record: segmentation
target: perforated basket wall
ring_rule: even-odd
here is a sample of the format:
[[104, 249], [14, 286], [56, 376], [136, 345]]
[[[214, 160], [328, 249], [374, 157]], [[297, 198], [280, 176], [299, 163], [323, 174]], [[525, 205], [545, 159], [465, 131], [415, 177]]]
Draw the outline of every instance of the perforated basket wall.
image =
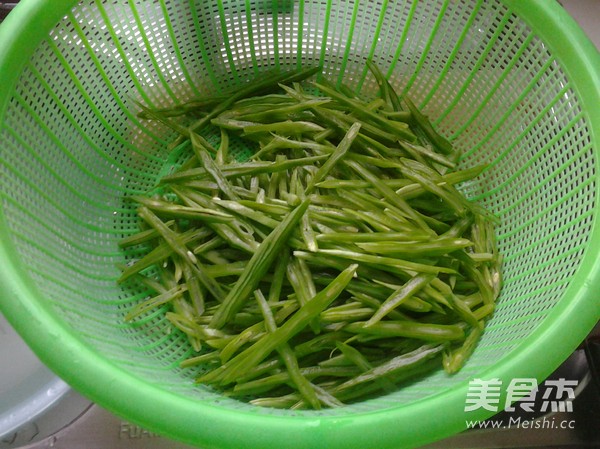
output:
[[[461, 430], [466, 418], [483, 418], [487, 411], [464, 413], [465, 396], [469, 379], [544, 377], [558, 365], [599, 318], [600, 304], [593, 291], [597, 276], [598, 128], [598, 89], [598, 56], [555, 3], [475, 0], [365, 1], [289, 0], [153, 1], [23, 1], [1, 31], [8, 44], [0, 58], [4, 92], [0, 98], [0, 221], [3, 310], [48, 366], [102, 405], [146, 427], [204, 447], [411, 447]], [[138, 228], [136, 218], [122, 198], [148, 190], [174, 158], [167, 148], [175, 135], [153, 122], [137, 120], [133, 99], [155, 107], [183, 99], [226, 91], [271, 69], [321, 65], [325, 74], [371, 96], [377, 86], [365, 68], [365, 59], [373, 58], [400, 92], [408, 93], [432, 119], [438, 130], [464, 151], [463, 165], [492, 164], [484, 176], [464, 188], [473, 200], [481, 201], [502, 219], [497, 231], [500, 248], [505, 255], [503, 289], [496, 312], [471, 360], [455, 377], [438, 372], [388, 396], [339, 409], [311, 412], [260, 409], [219, 395], [192, 382], [195, 372], [179, 370], [178, 363], [191, 353], [184, 338], [169, 327], [160, 311], [133, 325], [122, 322], [126, 309], [149, 292], [116, 286], [120, 265], [133, 256], [119, 249], [116, 242]]]

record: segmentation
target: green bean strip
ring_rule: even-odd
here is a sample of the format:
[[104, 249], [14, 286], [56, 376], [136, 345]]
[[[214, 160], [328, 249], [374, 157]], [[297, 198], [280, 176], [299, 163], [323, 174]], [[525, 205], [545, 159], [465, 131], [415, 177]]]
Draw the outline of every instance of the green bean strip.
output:
[[397, 196], [393, 190], [382, 182], [374, 175], [355, 161], [346, 160], [345, 163], [362, 177], [369, 182], [392, 204], [399, 208], [407, 217], [414, 221], [416, 225], [417, 225], [425, 231], [433, 233], [420, 216], [401, 197]]
[[474, 327], [478, 327], [484, 325], [475, 315], [465, 302], [458, 298], [451, 290], [449, 286], [448, 288], [449, 292], [446, 293], [445, 297], [453, 310], [467, 323]]
[[220, 129], [220, 143], [215, 156], [215, 161], [217, 165], [224, 165], [229, 157], [229, 133], [224, 129]]
[[286, 215], [290, 212], [292, 208], [286, 203], [279, 201], [278, 202], [265, 200], [263, 203], [255, 201], [241, 200], [239, 204], [250, 208], [270, 215], [279, 217]]
[[248, 262], [244, 271], [234, 286], [223, 300], [222, 304], [212, 317], [211, 326], [218, 329], [224, 326], [227, 322], [239, 309], [254, 290], [281, 250], [284, 246], [287, 238], [292, 232], [294, 228], [308, 207], [308, 200], [305, 200], [302, 204], [295, 208], [269, 235], [261, 244], [257, 250], [252, 256]]
[[459, 371], [473, 351], [483, 332], [483, 322], [481, 325], [471, 329], [463, 344], [458, 349], [449, 350], [444, 352], [442, 361], [444, 369], [448, 374], [453, 374]]
[[178, 286], [167, 291], [138, 304], [128, 312], [125, 316], [125, 321], [130, 321], [142, 314], [161, 305], [165, 304], [171, 301], [185, 292], [186, 288]]
[[416, 145], [406, 141], [400, 140], [398, 142], [401, 148], [406, 150], [414, 154], [416, 153], [426, 157], [430, 160], [448, 168], [452, 169], [456, 167], [456, 163], [443, 155], [431, 150], [430, 148], [420, 145]]
[[277, 371], [281, 365], [281, 358], [277, 356], [273, 358], [261, 363], [252, 369], [251, 370], [247, 370], [245, 374], [238, 379], [236, 385], [240, 385], [262, 376], [270, 375]]
[[248, 137], [256, 134], [269, 133], [278, 133], [286, 135], [299, 136], [308, 133], [317, 133], [323, 131], [324, 128], [311, 122], [303, 121], [286, 121], [282, 122], [265, 124], [255, 124], [244, 126], [242, 130], [243, 132], [243, 136]]
[[223, 264], [207, 265], [205, 268], [206, 273], [210, 276], [216, 279], [231, 276], [239, 276], [243, 271], [247, 263], [248, 262], [244, 260]]
[[[437, 182], [436, 184], [441, 187], [446, 184], [454, 185], [474, 178], [480, 175], [486, 166], [477, 166], [472, 168], [453, 172], [447, 173], [441, 177], [441, 182]], [[406, 199], [410, 199], [422, 194], [426, 191], [420, 183], [413, 183], [400, 187], [396, 192], [396, 193]]]
[[437, 355], [443, 350], [443, 345], [423, 345], [423, 346], [409, 353], [394, 357], [387, 362], [374, 368], [347, 381], [336, 387], [336, 393], [363, 383], [372, 381], [383, 378], [388, 375], [392, 374], [396, 374], [400, 371], [404, 371], [411, 369]]
[[336, 347], [334, 342], [348, 338], [351, 334], [340, 332], [331, 332], [319, 335], [297, 345], [294, 349], [297, 357], [304, 357], [318, 352], [324, 350], [330, 350]]
[[[393, 370], [389, 373], [385, 373], [382, 377], [384, 376], [392, 381], [397, 385], [402, 383], [425, 375], [439, 365], [439, 361], [435, 356], [438, 354], [434, 354], [408, 366]], [[343, 389], [336, 387], [332, 388], [332, 393], [340, 400], [348, 402], [370, 397], [380, 390], [380, 384], [376, 382], [367, 380], [366, 382], [360, 382]]]
[[289, 261], [291, 255], [289, 250], [285, 247], [283, 247], [280, 253], [280, 259], [277, 264], [276, 264], [268, 294], [268, 303], [272, 304], [278, 301], [281, 295], [283, 285], [286, 274], [287, 268]]
[[347, 323], [367, 319], [372, 316], [373, 309], [364, 307], [366, 308], [357, 308], [350, 310], [340, 311], [332, 310], [328, 310], [323, 312], [320, 317], [321, 321], [325, 323]]
[[[248, 253], [254, 253], [258, 247], [258, 243], [250, 236], [240, 232], [238, 228], [230, 226], [229, 223], [220, 223], [212, 222], [205, 224], [210, 228], [219, 236], [233, 247], [238, 248]], [[213, 208], [217, 206], [202, 194], [188, 189], [190, 188], [170, 186], [170, 189], [177, 194], [180, 199], [193, 207], [199, 202], [207, 206], [212, 205]]]
[[366, 64], [368, 68], [374, 76], [379, 86], [381, 93], [382, 97], [388, 102], [393, 111], [402, 112], [402, 109], [399, 97], [387, 79], [381, 71], [379, 67], [370, 60], [366, 60]]
[[[318, 251], [318, 245], [315, 232], [314, 232], [311, 215], [307, 213], [302, 217], [301, 222], [300, 230], [301, 230], [302, 239], [304, 243], [306, 248], [310, 251]], [[297, 245], [293, 245], [297, 248], [299, 248], [302, 246]]]
[[283, 397], [262, 397], [250, 400], [249, 403], [257, 406], [264, 407], [277, 408], [284, 409], [292, 407], [297, 401], [299, 395], [294, 394], [290, 394]]
[[207, 364], [208, 363], [217, 362], [219, 358], [218, 352], [210, 352], [204, 354], [188, 358], [182, 361], [179, 366], [182, 368], [186, 368], [201, 365]]
[[[256, 398], [250, 401], [251, 404], [263, 407], [282, 408], [287, 408], [292, 409], [303, 408], [304, 402], [297, 393], [292, 393], [277, 397]], [[331, 407], [338, 407], [344, 405], [338, 399], [334, 397], [326, 390], [314, 384], [314, 386], [322, 403]], [[324, 392], [328, 396], [323, 396], [320, 392]]]
[[360, 243], [383, 242], [407, 242], [407, 244], [412, 244], [416, 242], [422, 243], [431, 237], [430, 234], [417, 230], [410, 230], [412, 231], [398, 232], [380, 232], [358, 233], [348, 234], [350, 233], [337, 233], [335, 232], [319, 234], [316, 239], [321, 242], [332, 242], [336, 243], [349, 242], [360, 244]]
[[218, 382], [225, 385], [234, 382], [245, 370], [250, 369], [259, 363], [279, 345], [282, 341], [286, 341], [299, 332], [315, 317], [340, 295], [355, 274], [358, 267], [355, 263], [344, 270], [326, 287], [305, 304], [281, 326], [274, 332], [264, 337], [252, 346], [219, 368], [201, 377], [201, 381], [213, 383]]
[[278, 150], [303, 149], [308, 149], [313, 150], [316, 154], [321, 155], [330, 153], [332, 149], [332, 146], [309, 140], [305, 138], [302, 140], [294, 140], [278, 134], [275, 134], [268, 144], [261, 148], [261, 149], [251, 156], [251, 160], [257, 160], [270, 154]]
[[[259, 392], [263, 392], [271, 390], [276, 387], [291, 380], [289, 372], [281, 372], [267, 377], [251, 381], [236, 384], [233, 390], [234, 394], [239, 395], [257, 394]], [[346, 378], [351, 376], [355, 376], [361, 371], [354, 366], [346, 367], [314, 367], [309, 367], [299, 368], [299, 374], [308, 379], [313, 379], [321, 377], [335, 377]]]
[[349, 114], [343, 111], [333, 109], [319, 108], [313, 108], [318, 119], [329, 125], [339, 133], [347, 133], [352, 125], [356, 123], [360, 123], [361, 129], [357, 137], [357, 141], [363, 144], [363, 149], [368, 149], [374, 147], [380, 150], [387, 145], [394, 145], [398, 137], [396, 134], [382, 129], [368, 122], [363, 120], [358, 116]]
[[[295, 293], [300, 306], [305, 305], [312, 298], [316, 295], [316, 288], [314, 284], [311, 272], [303, 260], [291, 257], [287, 265], [286, 276]], [[316, 335], [320, 332], [320, 326], [317, 316], [309, 323]]]
[[[316, 184], [316, 187], [326, 189], [366, 189], [371, 187], [371, 185], [368, 181], [351, 179], [352, 180], [338, 179], [328, 179], [320, 182]], [[405, 179], [383, 179], [382, 182], [392, 189], [400, 189], [409, 186], [418, 186]]]
[[268, 90], [280, 83], [285, 83], [290, 81], [307, 79], [318, 72], [320, 68], [311, 68], [298, 72], [286, 72], [272, 76], [268, 76], [260, 81], [254, 82], [234, 93], [225, 100], [217, 105], [204, 117], [189, 126], [189, 130], [195, 132], [199, 132], [210, 123], [211, 120], [226, 110], [238, 100], [260, 93], [261, 91]]
[[[365, 372], [372, 371], [374, 368], [370, 362], [355, 348], [343, 342], [336, 342], [336, 346], [342, 353], [345, 357]], [[374, 381], [385, 391], [390, 392], [395, 391], [396, 387], [389, 379], [383, 377]]]
[[437, 184], [441, 182], [442, 177], [433, 170], [409, 160], [403, 158], [401, 171], [406, 177], [420, 184], [426, 190], [440, 197], [450, 206], [454, 209], [459, 216], [464, 216], [469, 208], [467, 200], [454, 189], [447, 184], [442, 188]]
[[265, 335], [265, 322], [259, 322], [242, 331], [241, 333], [231, 339], [227, 344], [220, 352], [220, 359], [221, 363], [225, 363], [244, 345], [249, 342], [255, 341], [264, 335]]
[[438, 238], [438, 239], [427, 241], [414, 241], [410, 242], [388, 241], [366, 242], [357, 242], [356, 245], [369, 253], [373, 253], [385, 255], [392, 255], [401, 257], [411, 256], [415, 257], [432, 256], [440, 256], [465, 248], [472, 246], [473, 242], [464, 238]]
[[326, 161], [318, 170], [306, 187], [305, 192], [307, 196], [311, 194], [317, 183], [326, 178], [333, 168], [346, 154], [349, 150], [360, 129], [360, 123], [355, 123], [350, 128], [335, 150]]
[[[362, 304], [369, 306], [372, 309], [377, 310], [381, 305], [382, 301], [379, 300], [363, 292], [355, 291], [352, 294], [352, 298], [357, 300]], [[390, 319], [395, 320], [404, 320], [411, 321], [412, 319], [407, 315], [403, 313], [396, 310], [390, 310], [387, 315]]]
[[[148, 229], [139, 232], [119, 240], [118, 244], [120, 248], [125, 248], [142, 244], [160, 237], [160, 234], [154, 229]], [[175, 220], [170, 220], [164, 223], [167, 227], [171, 227], [175, 224]]]
[[218, 166], [210, 155], [208, 150], [209, 144], [201, 136], [194, 132], [191, 132], [191, 142], [196, 156], [204, 168], [217, 184], [225, 196], [231, 200], [240, 200], [239, 196], [235, 192], [233, 187], [225, 177]]
[[[166, 117], [175, 117], [207, 110], [212, 108], [228, 98], [225, 96], [216, 96], [212, 97], [208, 97], [200, 99], [196, 99], [177, 104], [171, 107], [151, 109], [153, 113]], [[137, 114], [139, 118], [146, 119], [152, 119], [152, 116], [147, 114], [143, 109]]]
[[[151, 251], [131, 265], [124, 268], [117, 282], [122, 283], [142, 271], [154, 265], [161, 263], [173, 254], [173, 249], [167, 244], [162, 242]], [[183, 233], [178, 236], [182, 244], [186, 245], [203, 238], [208, 235], [206, 229], [192, 229]], [[153, 230], [158, 233], [154, 228]]]
[[[331, 394], [325, 389], [319, 386], [320, 385], [315, 385], [311, 384], [316, 393], [319, 400], [323, 405], [334, 408], [335, 407], [341, 407], [345, 405], [341, 401]], [[298, 403], [291, 407], [291, 409], [301, 408], [305, 408], [305, 401], [299, 401]]]
[[200, 255], [220, 247], [224, 242], [222, 238], [217, 235], [216, 236], [212, 236], [212, 238], [194, 247], [192, 252], [196, 255]]
[[462, 263], [461, 268], [465, 271], [466, 275], [476, 284], [482, 296], [484, 303], [489, 304], [493, 303], [495, 298], [494, 286], [489, 284], [479, 270], [475, 266], [475, 264], [464, 251], [457, 251], [454, 256]]
[[[321, 409], [321, 404], [312, 385], [302, 374], [299, 367], [297, 359], [293, 351], [287, 342], [282, 342], [277, 349], [286, 366], [291, 379], [304, 399], [309, 403], [312, 408], [317, 409]], [[268, 332], [272, 333], [277, 330], [277, 325], [269, 305], [260, 290], [255, 290], [254, 295], [259, 305], [264, 319], [265, 326]]]
[[[440, 273], [456, 273], [453, 269], [435, 265], [430, 265], [394, 258], [371, 255], [363, 253], [345, 250], [329, 249], [319, 249], [318, 254], [322, 254], [334, 256], [355, 261], [369, 264], [382, 265], [399, 268], [408, 272], [414, 272], [431, 273], [435, 274]], [[302, 251], [295, 251], [293, 255], [302, 255]]]
[[277, 220], [263, 213], [255, 208], [248, 207], [241, 201], [231, 201], [214, 198], [213, 200], [220, 206], [263, 225], [273, 230], [280, 222]]
[[332, 98], [344, 105], [349, 107], [353, 113], [375, 124], [382, 129], [386, 131], [394, 134], [400, 138], [406, 139], [410, 141], [415, 141], [416, 137], [408, 128], [407, 124], [400, 122], [395, 122], [387, 119], [365, 108], [359, 101], [346, 97], [338, 92], [322, 84], [314, 82], [314, 86]]
[[183, 137], [189, 137], [189, 130], [185, 127], [170, 119], [166, 114], [155, 111], [139, 102], [134, 100], [137, 106], [142, 110], [142, 114], [146, 117], [160, 122], [171, 129], [179, 134]]
[[[185, 263], [183, 265], [183, 276], [184, 276], [188, 291], [188, 295], [194, 308], [195, 313], [198, 317], [204, 314], [205, 306], [205, 296], [202, 290], [201, 284], [196, 274], [189, 264]], [[208, 278], [213, 278], [208, 273], [207, 274]]]
[[328, 98], [313, 98], [300, 102], [295, 102], [275, 104], [258, 104], [242, 109], [235, 106], [231, 111], [232, 115], [241, 119], [261, 123], [269, 122], [269, 123], [287, 120], [300, 120], [310, 115], [306, 113], [310, 107], [321, 106], [332, 101]]
[[392, 293], [366, 323], [365, 326], [371, 326], [377, 323], [391, 311], [421, 290], [424, 287], [431, 282], [434, 276], [430, 274], [418, 274], [406, 283]]
[[408, 97], [404, 97], [403, 99], [411, 113], [415, 121], [429, 139], [442, 154], [450, 154], [453, 152], [453, 148], [452, 144], [435, 130], [427, 117], [423, 114], [421, 112]]
[[[313, 156], [282, 161], [268, 162], [270, 161], [257, 161], [242, 163], [233, 163], [221, 166], [221, 171], [226, 178], [231, 178], [256, 175], [266, 173], [271, 173], [279, 171], [285, 171], [298, 166], [307, 166], [327, 159], [329, 155], [325, 154], [323, 155]], [[166, 176], [161, 179], [161, 184], [167, 184], [183, 182], [191, 180], [208, 178], [208, 174], [205, 168], [201, 167], [193, 168]]]
[[201, 207], [188, 207], [170, 203], [153, 198], [136, 197], [132, 197], [133, 200], [153, 211], [155, 213], [164, 217], [181, 218], [185, 218], [195, 220], [200, 220], [205, 222], [218, 223], [226, 223], [231, 221], [232, 219], [231, 215], [219, 211]]
[[167, 312], [165, 317], [177, 327], [185, 333], [193, 336], [199, 339], [199, 340], [208, 342], [216, 340], [228, 341], [232, 337], [220, 331], [212, 329], [206, 326], [200, 325], [194, 321], [187, 318], [179, 313]]
[[462, 340], [464, 337], [464, 330], [458, 325], [451, 325], [427, 323], [423, 323], [415, 321], [395, 321], [387, 320], [378, 322], [369, 325], [365, 322], [357, 322], [349, 324], [343, 328], [347, 331], [382, 338], [399, 336], [427, 341], [439, 342], [443, 341]]
[[[293, 251], [292, 256], [306, 260], [309, 265], [328, 267], [338, 269], [342, 269], [348, 262], [348, 260], [353, 261], [353, 256], [346, 254], [347, 257], [338, 257], [334, 255], [325, 254], [321, 248], [319, 251], [314, 253], [300, 250]], [[361, 264], [359, 267], [359, 272], [361, 276], [366, 275], [363, 273], [376, 273], [380, 274], [383, 272], [402, 277], [407, 277], [407, 271], [401, 267], [385, 265], [369, 264]]]
[[146, 207], [142, 206], [138, 211], [140, 217], [161, 234], [165, 241], [185, 262], [189, 264], [194, 273], [202, 283], [211, 293], [214, 297], [220, 301], [225, 296], [223, 291], [217, 282], [205, 273], [202, 266], [191, 251], [184, 245], [175, 233], [171, 230]]

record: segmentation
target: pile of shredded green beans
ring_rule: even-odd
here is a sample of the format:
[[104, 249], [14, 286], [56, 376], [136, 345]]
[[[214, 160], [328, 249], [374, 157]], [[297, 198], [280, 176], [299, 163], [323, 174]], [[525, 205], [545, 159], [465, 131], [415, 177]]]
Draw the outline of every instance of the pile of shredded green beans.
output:
[[[460, 369], [477, 344], [501, 288], [501, 260], [494, 235], [495, 218], [480, 205], [469, 201], [457, 186], [482, 174], [485, 166], [457, 169], [459, 154], [407, 97], [400, 98], [377, 67], [367, 64], [380, 89], [375, 99], [362, 99], [344, 85], [330, 83], [316, 69], [270, 74], [227, 96], [201, 99], [163, 109], [150, 109], [141, 105], [140, 117], [164, 123], [181, 134], [176, 143], [189, 142], [194, 153], [177, 171], [163, 177], [149, 195], [131, 197], [140, 218], [141, 230], [120, 242], [122, 247], [139, 256], [124, 267], [119, 282], [143, 287], [154, 293], [128, 310], [125, 319], [131, 322], [161, 307], [169, 323], [187, 336], [194, 353], [180, 365], [199, 369], [198, 382], [219, 389], [223, 394], [263, 406], [297, 409], [335, 407], [394, 391], [406, 380], [421, 376], [441, 365], [450, 375]], [[255, 152], [248, 160], [238, 161], [231, 153], [230, 139], [240, 139]], [[211, 145], [205, 131], [216, 129], [221, 141]]]

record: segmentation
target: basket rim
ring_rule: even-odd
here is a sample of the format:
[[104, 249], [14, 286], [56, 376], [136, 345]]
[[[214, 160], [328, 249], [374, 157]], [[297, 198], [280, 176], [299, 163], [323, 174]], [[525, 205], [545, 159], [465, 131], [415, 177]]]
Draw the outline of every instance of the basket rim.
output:
[[[221, 448], [316, 447], [360, 448], [376, 444], [377, 448], [414, 447], [448, 436], [465, 428], [464, 404], [468, 380], [460, 382], [451, 388], [397, 408], [353, 414], [349, 416], [322, 416], [315, 413], [294, 417], [226, 410], [212, 404], [205, 404], [144, 382], [111, 362], [74, 334], [69, 329], [42, 299], [42, 293], [36, 288], [19, 258], [4, 224], [6, 220], [0, 207], [0, 260], [4, 262], [0, 275], [0, 308], [7, 318], [42, 361], [74, 388], [108, 410], [145, 428], [188, 443]], [[543, 323], [500, 363], [491, 367], [480, 375], [505, 380], [521, 377], [545, 378], [575, 349], [600, 318], [600, 296], [593, 288], [600, 283], [600, 229], [596, 210], [589, 244], [580, 267], [564, 295], [564, 300], [553, 309]], [[539, 36], [544, 38], [567, 72], [585, 107], [597, 153], [600, 140], [600, 76], [597, 69], [600, 65], [600, 54], [575, 22], [558, 3], [545, 0], [500, 0], [526, 21]], [[0, 85], [13, 86], [28, 58], [54, 25], [78, 0], [22, 0], [0, 27], [0, 42], [6, 43], [0, 49]], [[4, 116], [11, 89], [1, 89], [0, 94], [0, 120]], [[492, 413], [485, 409], [469, 413], [468, 419], [477, 420], [488, 418]], [[576, 315], [578, 328], [567, 334], [560, 330], [570, 325]], [[410, 433], [394, 430], [402, 423], [410, 423]], [[553, 351], [545, 351], [549, 341]], [[600, 199], [600, 182], [596, 195]], [[48, 341], [54, 344], [48, 351]], [[598, 159], [596, 170], [600, 172]]]

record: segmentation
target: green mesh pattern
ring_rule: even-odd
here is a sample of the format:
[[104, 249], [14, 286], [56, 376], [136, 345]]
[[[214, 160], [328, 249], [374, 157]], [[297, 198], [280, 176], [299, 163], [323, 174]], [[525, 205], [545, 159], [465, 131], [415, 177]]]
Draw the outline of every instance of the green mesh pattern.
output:
[[[271, 69], [321, 65], [328, 78], [345, 83], [365, 95], [374, 95], [376, 82], [365, 69], [365, 59], [371, 58], [384, 70], [398, 90], [411, 96], [442, 132], [464, 151], [463, 165], [492, 164], [479, 181], [463, 186], [465, 191], [500, 216], [499, 245], [506, 257], [504, 268], [505, 285], [497, 309], [476, 352], [463, 371], [451, 378], [439, 372], [392, 395], [342, 409], [317, 412], [285, 412], [260, 409], [259, 413], [333, 415], [397, 407], [474, 377], [511, 356], [511, 351], [546, 319], [549, 312], [559, 303], [581, 263], [590, 238], [597, 199], [597, 162], [586, 114], [560, 62], [526, 24], [501, 3], [481, 0], [447, 1], [438, 0], [361, 2], [248, 0], [244, 1], [146, 1], [110, 2], [85, 0], [71, 10], [38, 48], [20, 76], [0, 125], [0, 202], [10, 238], [30, 276], [44, 297], [79, 339], [143, 382], [162, 386], [178, 394], [218, 402], [226, 408], [255, 409], [244, 403], [225, 399], [191, 382], [195, 372], [179, 370], [177, 363], [191, 353], [183, 336], [172, 330], [159, 310], [132, 325], [122, 323], [125, 311], [148, 292], [115, 286], [119, 265], [138, 254], [123, 254], [116, 242], [137, 229], [137, 221], [124, 197], [152, 188], [159, 174], [185, 159], [185, 150], [174, 160], [167, 147], [175, 136], [162, 126], [136, 118], [134, 100], [156, 107], [201, 95], [223, 93]], [[235, 149], [241, 157], [248, 152], [238, 141]]]

